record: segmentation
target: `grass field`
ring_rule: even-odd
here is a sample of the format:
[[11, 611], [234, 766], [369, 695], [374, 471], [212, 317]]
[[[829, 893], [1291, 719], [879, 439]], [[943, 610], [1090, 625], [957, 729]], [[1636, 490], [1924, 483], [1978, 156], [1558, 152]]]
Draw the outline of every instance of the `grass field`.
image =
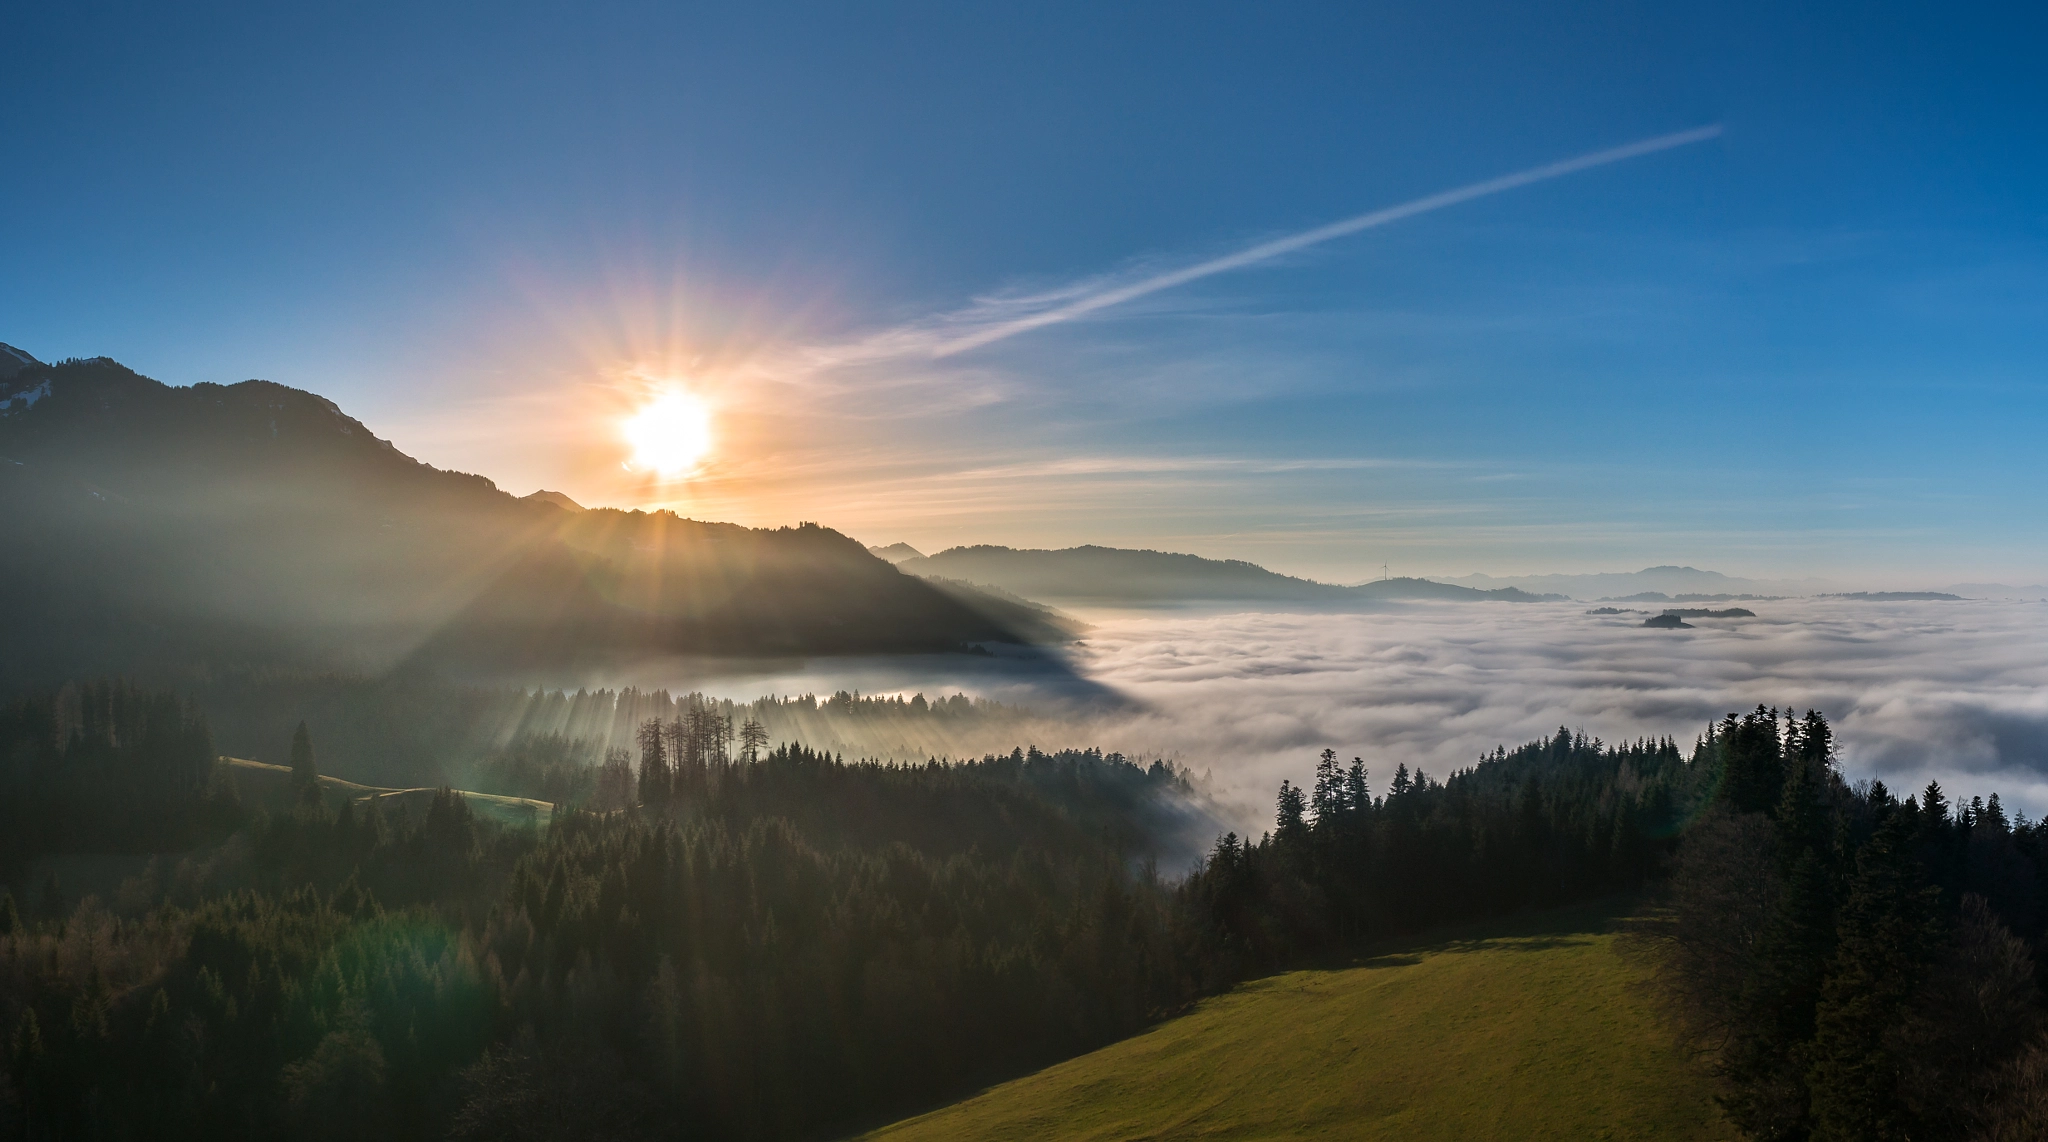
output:
[[1241, 986], [1153, 1030], [866, 1136], [890, 1142], [1056, 1139], [1398, 1139], [1413, 1142], [1443, 1139], [1734, 1139], [1736, 1134], [1712, 1102], [1706, 1083], [1675, 1048], [1639, 985], [1642, 969], [1617, 954], [1612, 908], [1548, 913], [1451, 934], [1429, 943], [1335, 969], [1292, 972]]
[[[244, 759], [222, 757], [244, 802], [280, 807], [289, 806], [297, 794], [289, 767]], [[401, 809], [410, 814], [422, 813], [438, 791], [431, 787], [399, 789], [367, 786], [324, 775], [318, 778], [323, 795], [331, 807], [346, 799], [363, 808], [373, 803], [386, 810]], [[542, 801], [459, 790], [473, 813], [510, 825], [546, 827], [552, 818], [553, 804]]]

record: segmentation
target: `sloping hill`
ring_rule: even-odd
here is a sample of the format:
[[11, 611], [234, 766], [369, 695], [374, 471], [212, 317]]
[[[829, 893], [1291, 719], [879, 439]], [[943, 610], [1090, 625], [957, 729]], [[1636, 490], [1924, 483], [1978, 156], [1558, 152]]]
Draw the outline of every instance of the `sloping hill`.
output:
[[[222, 761], [235, 784], [238, 796], [245, 802], [273, 809], [288, 809], [298, 796], [290, 767], [246, 759], [223, 757]], [[318, 779], [323, 798], [331, 808], [345, 799], [365, 808], [374, 806], [416, 815], [423, 812], [439, 790], [430, 787], [398, 789], [363, 785], [322, 774]], [[474, 814], [506, 824], [544, 828], [550, 823], [555, 806], [547, 801], [457, 790]]]
[[910, 556], [895, 561], [901, 570], [925, 577], [954, 579], [992, 586], [1032, 599], [1106, 606], [1165, 606], [1208, 603], [1261, 603], [1339, 608], [1386, 600], [1530, 601], [1539, 597], [1514, 589], [1487, 591], [1411, 578], [1388, 579], [1347, 587], [1284, 575], [1245, 561], [1212, 559], [1186, 554], [1089, 546], [1055, 550], [1033, 550], [981, 545], [949, 549], [931, 556]]
[[383, 670], [404, 663], [484, 669], [586, 665], [620, 658], [947, 651], [975, 642], [1027, 640], [1003, 622], [1011, 604], [939, 589], [874, 557], [855, 541], [817, 524], [760, 530], [651, 513], [588, 509], [552, 492], [517, 499], [481, 476], [439, 470], [405, 455], [323, 397], [266, 381], [170, 387], [103, 358], [46, 365], [9, 353], [12, 372], [0, 379], [0, 572], [17, 621], [0, 630], [0, 684], [202, 663]]
[[876, 1142], [1171, 1139], [1559, 1139], [1734, 1139], [1702, 1079], [1676, 1048], [1638, 986], [1643, 971], [1616, 953], [1614, 918], [1606, 910], [1581, 908], [1478, 929], [1336, 970], [1298, 971], [1244, 985], [1146, 1033], [866, 1136]]

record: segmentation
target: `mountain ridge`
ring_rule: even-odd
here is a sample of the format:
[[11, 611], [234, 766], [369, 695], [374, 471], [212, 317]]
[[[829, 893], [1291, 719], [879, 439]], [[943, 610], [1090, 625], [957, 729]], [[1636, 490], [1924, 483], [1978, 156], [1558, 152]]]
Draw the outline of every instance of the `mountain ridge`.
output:
[[1446, 578], [1442, 581], [1482, 589], [1514, 587], [1529, 591], [1563, 594], [1576, 599], [1610, 601], [1653, 592], [1671, 596], [1776, 596], [1807, 595], [1842, 589], [1839, 585], [1825, 579], [1748, 579], [1685, 565], [1663, 564], [1631, 572], [1562, 573], [1496, 576], [1480, 573]]
[[26, 352], [8, 344], [0, 343], [0, 383], [25, 370], [40, 367], [42, 363]]
[[0, 561], [19, 618], [1, 638], [0, 684], [189, 661], [381, 670], [411, 667], [466, 670], [589, 665], [652, 655], [731, 657], [952, 651], [983, 641], [1019, 642], [1058, 637], [1038, 616], [1005, 600], [940, 589], [876, 559], [854, 540], [816, 524], [762, 530], [619, 509], [570, 510], [567, 496], [513, 496], [482, 475], [445, 471], [406, 455], [323, 396], [264, 380], [171, 387], [104, 358], [26, 366], [0, 383], [0, 523], [12, 539]]
[[1385, 601], [1431, 600], [1528, 602], [1544, 598], [1516, 588], [1488, 591], [1412, 578], [1387, 579], [1353, 586], [1329, 584], [1275, 572], [1247, 561], [1211, 559], [1190, 554], [1086, 545], [1062, 549], [1021, 549], [986, 544], [961, 547], [899, 561], [898, 568], [911, 574], [981, 583], [1029, 598], [1082, 605], [1147, 607], [1228, 603], [1257, 603], [1346, 607]]

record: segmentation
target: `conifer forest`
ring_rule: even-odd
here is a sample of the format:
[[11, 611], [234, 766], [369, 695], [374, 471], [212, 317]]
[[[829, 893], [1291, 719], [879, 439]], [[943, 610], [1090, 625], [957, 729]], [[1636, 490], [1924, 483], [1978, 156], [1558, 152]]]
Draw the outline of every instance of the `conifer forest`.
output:
[[[1709, 727], [1688, 748], [1668, 739], [1610, 744], [1566, 729], [1439, 777], [1325, 751], [1277, 791], [1271, 829], [1216, 837], [1185, 867], [1167, 863], [1197, 812], [1198, 792], [1185, 770], [1088, 749], [1023, 748], [950, 762], [875, 764], [769, 738], [758, 719], [691, 697], [632, 725], [630, 749], [547, 732], [517, 736], [478, 767], [509, 789], [556, 796], [546, 824], [493, 819], [449, 786], [413, 802], [335, 795], [320, 773], [320, 739], [299, 723], [271, 794], [253, 790], [216, 751], [206, 714], [186, 698], [115, 682], [81, 684], [11, 702], [0, 717], [0, 1016], [9, 1034], [0, 1130], [12, 1138], [827, 1138], [881, 1123], [1134, 1033], [1242, 980], [1460, 921], [1622, 894], [1644, 901], [1631, 935], [1678, 1027], [1704, 1053], [1729, 1118], [1755, 1139], [2036, 1138], [2048, 1058], [2035, 949], [2044, 934], [2042, 827], [1989, 801], [1952, 804], [1936, 785], [1907, 795], [1841, 778], [1825, 717], [1760, 708]], [[113, 896], [79, 893], [57, 870], [79, 853], [126, 854], [134, 871]]]

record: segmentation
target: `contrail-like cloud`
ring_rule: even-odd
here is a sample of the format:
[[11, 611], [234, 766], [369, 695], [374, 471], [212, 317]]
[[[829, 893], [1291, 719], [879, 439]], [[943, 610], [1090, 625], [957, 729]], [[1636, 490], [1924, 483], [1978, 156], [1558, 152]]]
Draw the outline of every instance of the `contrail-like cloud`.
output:
[[932, 358], [943, 358], [1209, 276], [1236, 269], [1362, 231], [1512, 189], [1715, 138], [1724, 133], [1721, 125], [1715, 124], [1646, 139], [1463, 186], [1251, 246], [1245, 250], [1090, 295], [1051, 309], [1005, 321], [939, 344], [930, 350]]

